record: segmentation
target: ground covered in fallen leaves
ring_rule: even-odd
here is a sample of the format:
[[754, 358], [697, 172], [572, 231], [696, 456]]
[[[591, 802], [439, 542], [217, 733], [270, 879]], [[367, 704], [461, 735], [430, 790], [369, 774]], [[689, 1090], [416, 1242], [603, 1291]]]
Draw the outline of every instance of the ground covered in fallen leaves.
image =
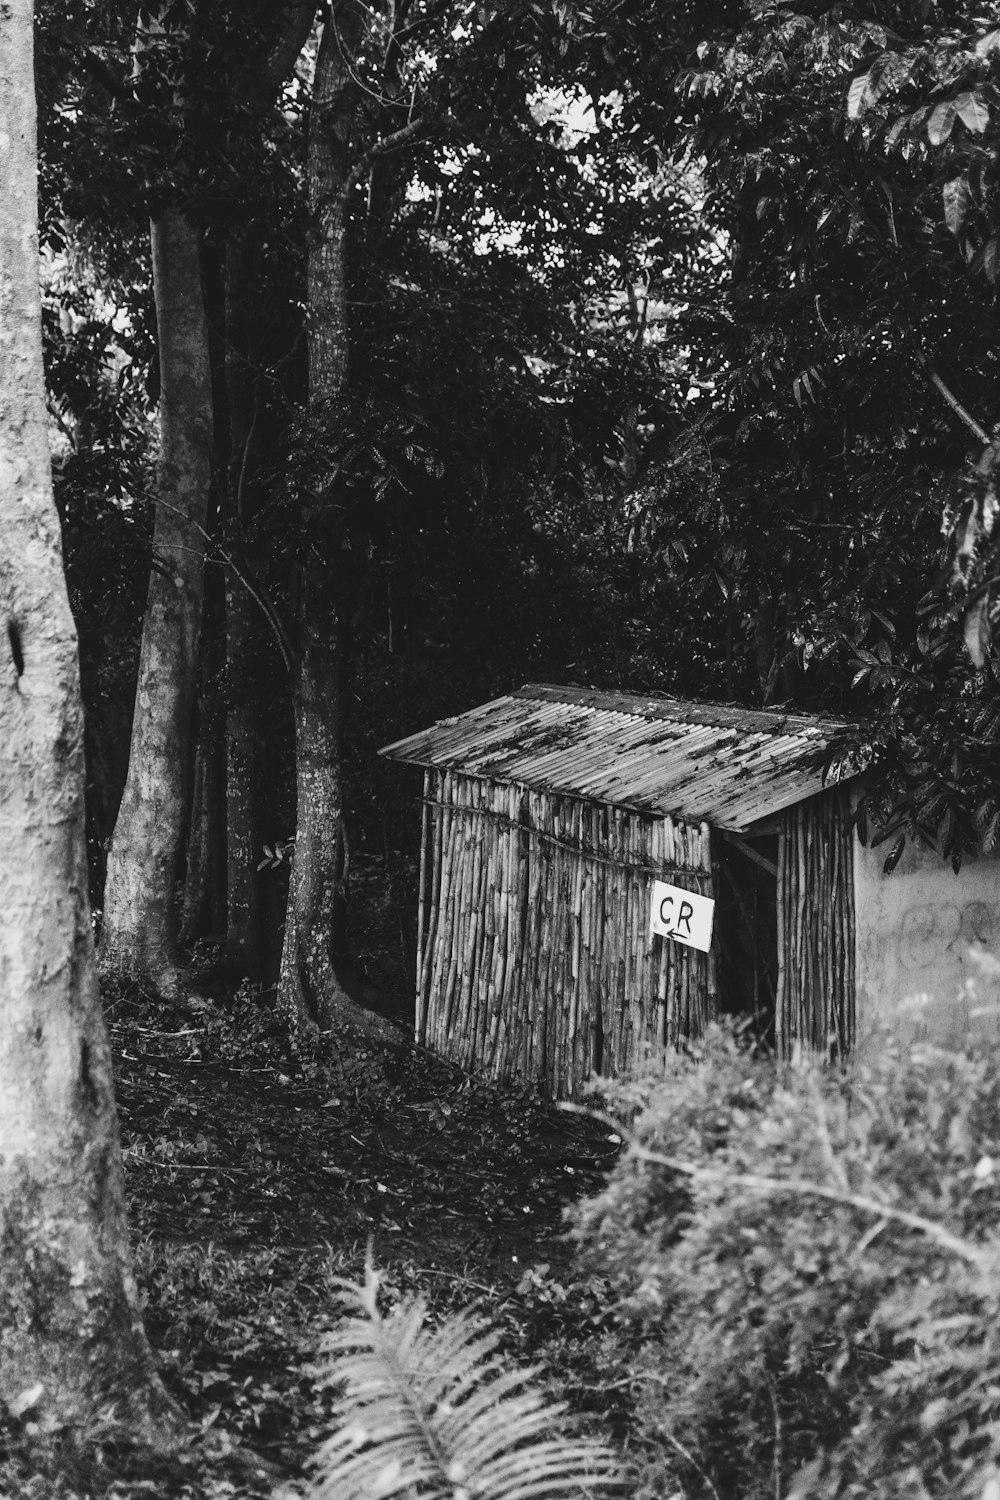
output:
[[301, 1476], [329, 1428], [323, 1382], [315, 1377], [323, 1334], [338, 1318], [335, 1278], [362, 1279], [368, 1253], [381, 1273], [388, 1300], [417, 1292], [437, 1311], [474, 1305], [502, 1329], [513, 1357], [550, 1367], [563, 1395], [587, 1408], [586, 1359], [565, 1358], [602, 1320], [603, 1286], [570, 1274], [571, 1249], [563, 1235], [565, 1206], [600, 1186], [618, 1148], [606, 1126], [556, 1109], [527, 1091], [498, 1091], [418, 1053], [390, 1066], [388, 1086], [373, 1097], [333, 1085], [323, 1062], [297, 1063], [264, 1000], [247, 987], [241, 994], [169, 1009], [135, 993], [109, 997], [129, 1208], [149, 1334], [167, 1386], [200, 1436], [174, 1461], [152, 1460], [97, 1440], [75, 1450], [24, 1425], [0, 1431], [0, 1497], [68, 1500], [136, 1500], [139, 1495], [204, 1500], [265, 1494]]

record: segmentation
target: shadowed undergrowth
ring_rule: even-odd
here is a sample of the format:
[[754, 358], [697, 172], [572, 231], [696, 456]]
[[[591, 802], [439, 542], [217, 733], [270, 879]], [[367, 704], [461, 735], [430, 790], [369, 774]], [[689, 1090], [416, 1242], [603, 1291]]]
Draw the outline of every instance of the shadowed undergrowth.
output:
[[[497, 1322], [505, 1346], [520, 1357], [544, 1360], [543, 1345], [600, 1316], [600, 1279], [568, 1291], [569, 1246], [562, 1240], [564, 1206], [598, 1186], [618, 1147], [600, 1126], [560, 1113], [527, 1091], [506, 1092], [473, 1083], [417, 1054], [397, 1064], [388, 1088], [372, 1101], [344, 1086], [346, 1072], [294, 1060], [267, 1005], [248, 992], [175, 1010], [126, 991], [109, 998], [128, 1201], [147, 1326], [166, 1384], [202, 1436], [171, 1465], [128, 1448], [111, 1432], [84, 1445], [10, 1421], [0, 1436], [0, 1495], [125, 1500], [152, 1494], [186, 1500], [271, 1493], [279, 1480], [294, 1479], [329, 1432], [332, 1394], [317, 1378], [316, 1350], [339, 1316], [331, 1284], [336, 1277], [361, 1280], [369, 1245], [389, 1303], [419, 1295], [434, 1317], [470, 1305]], [[577, 1384], [585, 1403], [589, 1372]]]

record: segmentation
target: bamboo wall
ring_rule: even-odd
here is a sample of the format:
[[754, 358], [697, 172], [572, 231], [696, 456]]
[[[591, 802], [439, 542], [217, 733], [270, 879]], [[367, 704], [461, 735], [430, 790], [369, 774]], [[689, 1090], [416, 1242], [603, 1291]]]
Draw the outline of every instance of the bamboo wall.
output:
[[699, 1034], [716, 1009], [714, 966], [710, 956], [649, 933], [651, 888], [656, 878], [711, 896], [710, 830], [577, 800], [432, 770], [425, 773], [418, 959], [417, 1039], [468, 1069], [497, 1078], [537, 1082], [554, 1097], [568, 1096], [597, 1069], [605, 1075], [622, 1075], [674, 1046], [681, 1037]]
[[831, 1056], [843, 1056], [854, 1044], [856, 1032], [855, 915], [853, 840], [848, 792], [839, 787], [810, 798], [784, 813], [778, 864], [778, 937], [779, 975], [775, 1023], [776, 1048], [780, 1057], [789, 1055], [797, 1043]]

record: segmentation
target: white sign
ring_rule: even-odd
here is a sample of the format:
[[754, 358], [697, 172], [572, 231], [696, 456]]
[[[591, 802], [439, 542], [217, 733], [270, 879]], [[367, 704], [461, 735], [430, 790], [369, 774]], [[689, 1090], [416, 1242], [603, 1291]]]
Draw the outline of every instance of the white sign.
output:
[[651, 900], [651, 929], [653, 933], [668, 937], [675, 941], [708, 952], [711, 943], [715, 904], [714, 900], [660, 881], [654, 881]]

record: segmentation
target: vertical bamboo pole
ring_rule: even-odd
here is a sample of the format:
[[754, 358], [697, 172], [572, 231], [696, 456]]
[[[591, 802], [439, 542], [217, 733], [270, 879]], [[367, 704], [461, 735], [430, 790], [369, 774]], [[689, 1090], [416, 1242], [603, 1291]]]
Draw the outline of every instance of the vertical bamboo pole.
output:
[[502, 823], [496, 815], [496, 786], [491, 782], [484, 784], [482, 800], [482, 831], [485, 847], [481, 880], [482, 924], [476, 961], [477, 967], [476, 983], [477, 1011], [476, 1049], [477, 1067], [481, 1070], [488, 1065], [489, 1013], [497, 939], [500, 920], [500, 868], [503, 832]]
[[832, 790], [827, 795], [829, 806], [828, 818], [829, 826], [829, 874], [830, 914], [829, 929], [831, 984], [829, 1056], [831, 1060], [843, 1057], [843, 1011], [844, 977], [842, 959], [843, 951], [842, 902], [842, 857], [838, 808], [838, 791]]
[[607, 1075], [613, 1068], [612, 1058], [614, 1043], [614, 998], [612, 968], [613, 952], [611, 916], [613, 898], [612, 889], [615, 870], [610, 862], [613, 846], [613, 814], [609, 807], [602, 809], [603, 837], [599, 849], [604, 861], [599, 867], [601, 879], [601, 909], [598, 920], [601, 962], [600, 981], [600, 994], [602, 1045], [602, 1074]]
[[463, 786], [462, 819], [463, 823], [461, 905], [452, 960], [449, 989], [449, 1032], [450, 1054], [461, 1066], [468, 1066], [469, 1025], [470, 1019], [468, 1008], [469, 951], [475, 917], [475, 893], [474, 886], [479, 843], [473, 812], [477, 783], [467, 778]]
[[[656, 957], [655, 997], [655, 1023], [654, 1038], [659, 1066], [665, 1065], [670, 1033], [670, 1021], [668, 1007], [668, 985], [670, 978], [668, 940], [660, 936], [650, 937]], [[666, 818], [660, 818], [654, 822], [652, 849], [653, 863], [660, 872], [661, 879], [666, 859]]]
[[[690, 1038], [694, 1034], [692, 1010], [692, 976], [690, 956], [687, 950], [679, 947], [675, 957], [679, 979], [679, 1029], [684, 1038]], [[674, 847], [672, 863], [683, 868], [688, 867], [688, 834], [687, 825], [682, 821], [675, 821], [674, 826]]]
[[826, 912], [820, 914], [818, 925], [824, 941], [826, 952], [825, 963], [827, 986], [825, 1009], [826, 1035], [824, 1044], [827, 1058], [833, 1055], [837, 1029], [835, 1017], [837, 996], [836, 973], [837, 939], [836, 916], [836, 888], [834, 880], [836, 852], [835, 830], [832, 815], [832, 802], [828, 794], [823, 795], [823, 839], [822, 862], [824, 869], [823, 887]]
[[848, 1049], [853, 1049], [857, 1036], [857, 981], [856, 958], [856, 890], [854, 876], [854, 842], [856, 835], [850, 818], [849, 795], [846, 787], [842, 794], [842, 814], [845, 845], [845, 901], [847, 916], [845, 943], [845, 960], [848, 978], [845, 987], [845, 1041]]
[[555, 826], [559, 842], [557, 851], [559, 876], [555, 904], [555, 918], [553, 928], [553, 949], [549, 980], [553, 1033], [547, 1044], [548, 1072], [552, 1097], [563, 1097], [563, 1083], [571, 974], [573, 861], [572, 845], [573, 841], [572, 806], [568, 799], [559, 799], [555, 809]]
[[629, 1025], [626, 1054], [626, 1066], [629, 1073], [633, 1072], [647, 1061], [646, 1028], [646, 997], [645, 980], [647, 936], [646, 925], [643, 921], [646, 890], [646, 877], [644, 871], [644, 820], [641, 814], [633, 812], [627, 815], [630, 826], [629, 847], [629, 860], [630, 922], [631, 932], [629, 958]]
[[476, 784], [465, 777], [461, 789], [461, 812], [462, 830], [460, 859], [461, 879], [458, 886], [458, 905], [454, 944], [450, 962], [448, 983], [446, 988], [447, 1028], [449, 1054], [460, 1061], [465, 1047], [468, 1019], [462, 1008], [464, 984], [468, 963], [470, 929], [473, 919], [474, 892], [473, 885], [477, 844], [475, 819], [472, 815]]
[[431, 771], [425, 768], [422, 780], [423, 789], [421, 811], [420, 860], [418, 880], [418, 908], [417, 929], [415, 1019], [414, 1034], [416, 1040], [420, 1041], [422, 1026], [422, 998], [420, 980], [422, 966], [424, 937], [427, 919], [427, 889], [431, 874], [432, 858], [430, 847], [430, 790]]
[[497, 851], [500, 829], [497, 819], [492, 816], [492, 783], [482, 782], [479, 793], [479, 822], [481, 853], [477, 901], [479, 919], [473, 958], [475, 968], [471, 991], [475, 1010], [474, 1055], [477, 1068], [482, 1068], [487, 1030], [487, 1012], [490, 969], [496, 926], [496, 883]]
[[536, 826], [541, 836], [538, 840], [539, 868], [537, 939], [535, 950], [535, 984], [528, 1018], [530, 1042], [529, 1061], [526, 1076], [532, 1081], [544, 1081], [547, 1062], [546, 1048], [551, 1021], [550, 1010], [549, 975], [554, 943], [553, 929], [555, 896], [554, 887], [558, 877], [557, 866], [559, 851], [550, 840], [554, 832], [552, 822], [552, 799], [542, 794], [533, 796]]
[[573, 804], [567, 799], [558, 799], [555, 825], [559, 841], [558, 856], [559, 876], [553, 937], [553, 954], [549, 981], [553, 1022], [553, 1034], [548, 1045], [549, 1078], [552, 1097], [559, 1098], [565, 1095], [565, 1063], [572, 980], [572, 948], [573, 928], [572, 911], [574, 882], [573, 825]]
[[611, 811], [612, 835], [609, 855], [613, 862], [610, 894], [611, 900], [608, 916], [608, 929], [604, 940], [609, 943], [609, 976], [611, 995], [611, 1022], [609, 1029], [611, 1063], [610, 1076], [621, 1076], [622, 1014], [625, 1002], [624, 991], [624, 882], [622, 876], [622, 814], [620, 809], [614, 807]]
[[425, 775], [425, 798], [427, 802], [428, 830], [426, 849], [429, 882], [424, 929], [418, 943], [416, 1039], [419, 1044], [427, 1046], [428, 1012], [430, 1000], [430, 971], [440, 914], [442, 812], [439, 793], [440, 773], [430, 769]]
[[463, 891], [468, 823], [464, 813], [465, 799], [464, 778], [453, 775], [450, 803], [451, 824], [449, 842], [451, 879], [449, 891], [448, 919], [439, 958], [439, 996], [440, 1049], [444, 1055], [451, 1056], [451, 1028], [454, 987], [457, 976], [461, 936], [461, 927], [464, 910]]
[[[696, 951], [692, 954], [696, 961], [698, 1000], [698, 1017], [699, 1035], [704, 1034], [713, 1010], [711, 978], [711, 952]], [[704, 864], [704, 826], [691, 824], [691, 844], [693, 869], [702, 873]], [[704, 895], [710, 894], [702, 874], [698, 873], [692, 882], [693, 889]]]
[[463, 945], [456, 1001], [456, 1027], [461, 1037], [461, 1052], [458, 1059], [466, 1068], [476, 1068], [480, 1062], [477, 1052], [480, 948], [482, 932], [485, 924], [483, 877], [492, 829], [481, 813], [485, 790], [481, 782], [469, 780], [468, 821], [471, 838], [470, 873], [467, 898], [468, 906], [463, 928]]
[[512, 785], [506, 789], [507, 840], [505, 850], [504, 938], [497, 972], [495, 1010], [491, 1028], [491, 1072], [494, 1077], [503, 1077], [509, 1064], [512, 1013], [515, 1007], [519, 976], [520, 925], [522, 900], [521, 876], [522, 872], [520, 789]]
[[799, 871], [799, 910], [801, 914], [800, 935], [799, 1006], [796, 1033], [800, 1051], [809, 1046], [810, 1038], [808, 1008], [808, 993], [813, 989], [818, 978], [816, 974], [817, 953], [811, 939], [811, 916], [809, 896], [812, 877], [810, 866], [810, 846], [804, 805], [800, 803], [797, 810], [800, 864]]
[[634, 928], [632, 851], [633, 819], [631, 812], [622, 809], [620, 816], [621, 841], [620, 846], [621, 874], [620, 917], [620, 982], [619, 1039], [617, 1068], [618, 1076], [626, 1076], [631, 1068], [631, 1054], [635, 999], [633, 983], [635, 944]]
[[572, 808], [568, 800], [559, 798], [554, 807], [554, 825], [559, 841], [557, 852], [559, 873], [553, 929], [553, 948], [549, 983], [553, 1029], [547, 1044], [547, 1061], [550, 1092], [554, 1098], [562, 1097], [571, 970], [570, 964], [572, 936]]
[[599, 959], [595, 931], [595, 913], [599, 899], [598, 883], [599, 873], [593, 858], [593, 852], [597, 847], [597, 807], [588, 803], [581, 813], [582, 841], [584, 873], [581, 897], [581, 954], [577, 1036], [574, 1051], [575, 1059], [575, 1075], [580, 1084], [591, 1077], [593, 1070], [593, 1028], [594, 1008], [599, 1002]]
[[651, 858], [651, 826], [649, 816], [636, 814], [636, 823], [636, 910], [635, 939], [637, 947], [636, 974], [637, 1006], [633, 1056], [635, 1066], [648, 1068], [653, 1055], [653, 1042], [652, 1029], [655, 1022], [655, 998], [653, 982], [653, 967], [649, 925], [651, 879], [649, 873]]
[[[674, 944], [668, 938], [662, 938], [665, 973], [665, 1029], [664, 1036], [665, 1046], [671, 1048], [676, 1047], [680, 1034], [680, 1021], [679, 968]], [[662, 849], [664, 865], [668, 867], [675, 864], [676, 833], [674, 818], [664, 820]], [[669, 879], [669, 872], [665, 869], [663, 877]]]
[[552, 1055], [557, 1042], [558, 1002], [557, 977], [562, 879], [565, 853], [556, 841], [560, 836], [560, 817], [558, 799], [550, 796], [543, 799], [542, 810], [545, 831], [552, 841], [547, 844], [546, 877], [543, 893], [542, 914], [543, 918], [539, 981], [539, 1025], [535, 1075], [548, 1090], [552, 1084]]
[[491, 804], [497, 827], [494, 905], [494, 934], [486, 981], [485, 1016], [482, 1056], [482, 1066], [485, 1073], [491, 1074], [495, 1068], [500, 1015], [502, 1007], [506, 958], [510, 936], [510, 910], [512, 897], [511, 874], [511, 850], [515, 834], [508, 821], [509, 788], [494, 783], [492, 790]]
[[[605, 1070], [606, 1037], [610, 1004], [607, 970], [606, 933], [608, 910], [608, 888], [611, 872], [609, 866], [596, 858], [593, 865], [595, 882], [592, 921], [594, 960], [592, 971], [594, 986], [594, 997], [590, 1015], [590, 1031], [591, 1041], [590, 1064], [592, 1072], [597, 1070], [598, 1032], [601, 1039], [600, 1072]], [[593, 848], [596, 855], [607, 855], [610, 818], [608, 808], [596, 804], [593, 819]]]
[[428, 796], [431, 801], [431, 837], [433, 844], [431, 855], [432, 882], [427, 924], [418, 972], [417, 1041], [423, 1045], [428, 1045], [428, 1026], [431, 997], [429, 984], [431, 964], [440, 916], [442, 810], [439, 791], [440, 773], [433, 769], [428, 774]]
[[543, 871], [540, 841], [537, 836], [536, 798], [529, 790], [525, 797], [527, 831], [528, 899], [521, 954], [519, 1003], [516, 1021], [514, 1043], [516, 1051], [515, 1075], [523, 1081], [529, 1079], [532, 1058], [531, 1037], [531, 1012], [537, 988], [539, 925], [539, 898]]
[[634, 921], [634, 873], [631, 867], [632, 859], [633, 815], [624, 808], [620, 813], [620, 927], [619, 974], [620, 978], [618, 1076], [625, 1076], [630, 1072], [635, 998], [633, 985], [635, 946]]
[[631, 944], [629, 897], [629, 881], [627, 867], [627, 814], [616, 808], [614, 813], [615, 833], [615, 878], [613, 916], [615, 948], [614, 983], [615, 993], [614, 1054], [614, 1075], [621, 1078], [626, 1070], [625, 1054], [630, 997], [628, 993], [628, 956]]
[[466, 888], [470, 865], [470, 822], [466, 814], [468, 794], [466, 778], [455, 776], [452, 795], [454, 811], [454, 836], [452, 842], [453, 885], [448, 927], [449, 945], [442, 954], [442, 970], [446, 976], [442, 992], [440, 1049], [446, 1056], [453, 1056], [453, 1030], [455, 1019], [455, 994], [458, 981], [462, 949], [464, 920], [467, 909]]
[[543, 860], [539, 896], [539, 934], [536, 988], [532, 1017], [532, 1081], [544, 1084], [547, 1069], [549, 1036], [551, 1023], [549, 982], [554, 945], [553, 925], [559, 854], [558, 848], [550, 841], [553, 835], [552, 814], [552, 798], [539, 794], [537, 805], [539, 828], [547, 837], [539, 840]]
[[504, 986], [501, 1034], [502, 1044], [498, 1053], [497, 1076], [508, 1080], [514, 1077], [517, 1065], [518, 1031], [521, 997], [525, 981], [524, 972], [530, 877], [530, 835], [527, 829], [526, 791], [518, 786], [511, 786], [511, 819], [517, 826], [512, 851], [514, 876], [510, 937]]
[[[705, 1014], [706, 1025], [716, 1019], [719, 1013], [717, 961], [718, 943], [713, 939], [710, 949], [704, 960], [706, 1001]], [[699, 884], [703, 894], [714, 900], [719, 896], [715, 889], [711, 854], [712, 844], [712, 834], [708, 823], [702, 822], [699, 828], [699, 868], [705, 873]]]
[[574, 801], [572, 819], [572, 838], [575, 850], [572, 868], [572, 899], [570, 917], [568, 996], [565, 1049], [562, 1066], [562, 1074], [567, 1095], [574, 1095], [582, 1081], [578, 1069], [577, 1045], [582, 994], [583, 904], [585, 875], [584, 840], [584, 810], [582, 802]]
[[455, 852], [454, 845], [456, 821], [452, 800], [454, 780], [450, 773], [445, 773], [440, 780], [440, 824], [439, 843], [441, 872], [438, 901], [438, 916], [434, 943], [429, 952], [428, 979], [428, 1043], [434, 1050], [443, 1051], [444, 1038], [442, 989], [446, 978], [447, 955], [450, 951], [452, 911], [452, 896], [455, 874]]
[[638, 1003], [636, 1014], [637, 1026], [634, 1048], [635, 1065], [648, 1069], [653, 1057], [652, 1030], [655, 1020], [655, 1002], [652, 949], [649, 926], [651, 879], [649, 871], [651, 860], [651, 823], [648, 816], [637, 817], [636, 854], [636, 921], [637, 963], [636, 976]]
[[522, 1004], [519, 1019], [519, 1077], [522, 1084], [530, 1081], [533, 1061], [532, 1026], [534, 1008], [537, 1002], [541, 915], [540, 909], [542, 886], [544, 878], [544, 847], [539, 837], [538, 808], [536, 795], [529, 790], [527, 798], [530, 830], [529, 846], [531, 865], [531, 878], [526, 938], [522, 971]]
[[784, 1020], [789, 962], [787, 950], [787, 876], [789, 828], [787, 812], [782, 818], [778, 836], [778, 872], [776, 886], [777, 960], [778, 967], [775, 998], [775, 1053], [779, 1058], [783, 1055], [785, 1043], [785, 1025]]

